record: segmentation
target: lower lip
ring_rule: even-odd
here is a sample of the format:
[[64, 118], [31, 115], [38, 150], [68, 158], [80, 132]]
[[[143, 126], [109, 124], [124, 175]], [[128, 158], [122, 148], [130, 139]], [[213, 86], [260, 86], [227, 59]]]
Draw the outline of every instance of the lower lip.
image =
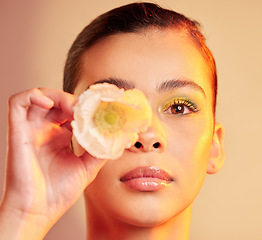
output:
[[157, 191], [161, 189], [166, 187], [170, 182], [162, 179], [149, 177], [142, 177], [140, 178], [136, 178], [121, 182], [125, 185], [125, 186], [129, 188], [137, 191], [146, 192], [152, 192]]

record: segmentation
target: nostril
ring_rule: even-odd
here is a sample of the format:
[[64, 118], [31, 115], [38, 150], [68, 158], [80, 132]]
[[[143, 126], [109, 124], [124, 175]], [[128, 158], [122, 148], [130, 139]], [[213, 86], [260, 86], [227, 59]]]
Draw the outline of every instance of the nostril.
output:
[[140, 147], [141, 149], [142, 144], [140, 142], [136, 142], [134, 146], [139, 149]]
[[[141, 142], [137, 141], [134, 145], [135, 148], [140, 149], [144, 146], [143, 145]], [[161, 144], [158, 142], [156, 142], [152, 145], [151, 146], [155, 149], [156, 149], [160, 148]]]
[[160, 147], [160, 143], [158, 142], [157, 142], [153, 144], [154, 149], [155, 148], [159, 148]]

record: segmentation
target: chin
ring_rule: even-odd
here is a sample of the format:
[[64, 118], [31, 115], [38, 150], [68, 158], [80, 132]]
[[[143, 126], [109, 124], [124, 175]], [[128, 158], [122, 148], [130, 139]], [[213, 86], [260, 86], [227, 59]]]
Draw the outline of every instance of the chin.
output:
[[141, 204], [133, 205], [131, 203], [128, 207], [127, 205], [122, 209], [118, 209], [118, 211], [110, 214], [111, 216], [115, 216], [118, 220], [124, 223], [131, 225], [131, 226], [149, 228], [156, 227], [166, 223], [173, 219], [175, 219], [184, 209], [182, 210], [175, 207], [167, 204], [164, 208], [163, 205], [158, 203], [158, 204], [149, 203], [147, 204]]
[[145, 218], [144, 216], [137, 219], [125, 219], [125, 223], [126, 223], [133, 226], [137, 227], [148, 228], [152, 228], [157, 227], [169, 221], [170, 219], [171, 218], [159, 217], [153, 217]]

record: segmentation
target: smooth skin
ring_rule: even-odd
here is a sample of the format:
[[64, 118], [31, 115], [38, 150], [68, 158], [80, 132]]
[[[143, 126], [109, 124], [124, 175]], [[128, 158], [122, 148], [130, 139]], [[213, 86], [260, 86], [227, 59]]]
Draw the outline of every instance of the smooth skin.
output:
[[[123, 156], [114, 161], [108, 161], [98, 174], [96, 178], [87, 188], [85, 193], [89, 239], [93, 239], [98, 236], [102, 239], [188, 239], [190, 219], [192, 203], [199, 192], [207, 173], [215, 173], [222, 167], [224, 159], [223, 140], [223, 128], [220, 124], [214, 123], [211, 81], [210, 73], [205, 60], [192, 42], [183, 32], [153, 30], [138, 34], [120, 34], [109, 37], [90, 48], [83, 57], [80, 79], [74, 94], [79, 95], [90, 85], [98, 82], [109, 81], [126, 88], [135, 87], [143, 91], [150, 102], [154, 114], [152, 126], [145, 132], [141, 133], [138, 141], [142, 144], [141, 148], [132, 147], [124, 152]], [[139, 166], [156, 166], [166, 171], [173, 177], [174, 181], [163, 189], [155, 192], [142, 192], [130, 190], [120, 180], [124, 174]], [[161, 108], [173, 98], [178, 99], [188, 99], [197, 106], [198, 112], [192, 112], [187, 106], [183, 114], [173, 114], [170, 108], [163, 112]], [[75, 153], [81, 155], [84, 151], [74, 140]], [[157, 149], [152, 146], [157, 142], [161, 144]], [[164, 87], [164, 82], [169, 83], [169, 87]]]
[[[175, 239], [184, 240], [188, 239], [192, 203], [202, 186], [206, 173], [216, 173], [221, 167], [224, 159], [222, 126], [213, 122], [212, 97], [210, 74], [203, 58], [194, 45], [183, 33], [155, 30], [140, 34], [123, 34], [109, 37], [91, 47], [83, 57], [80, 78], [74, 96], [63, 92], [47, 89], [33, 89], [10, 97], [7, 168], [4, 197], [0, 207], [0, 239], [42, 239], [59, 218], [73, 205], [83, 191], [86, 199], [88, 239], [119, 239], [123, 240], [140, 239]], [[133, 146], [124, 152], [122, 157], [113, 161], [94, 159], [80, 147], [73, 138], [75, 155], [70, 151], [70, 143], [72, 136], [72, 130], [69, 124], [73, 117], [73, 107], [78, 97], [89, 85], [110, 78], [120, 79], [144, 92], [152, 107], [154, 114], [152, 126], [145, 132], [141, 134], [139, 140], [142, 144], [142, 148], [138, 149]], [[121, 183], [120, 178], [129, 171], [138, 166], [152, 166], [160, 167], [169, 173], [175, 180], [166, 187], [157, 192], [140, 192], [131, 190]], [[188, 114], [173, 114], [169, 109], [164, 112], [160, 110], [171, 98], [189, 98], [197, 106], [198, 111], [194, 113], [185, 108]], [[160, 91], [159, 87], [164, 81], [181, 80], [188, 83], [182, 87], [164, 88]], [[155, 142], [161, 143], [159, 148], [152, 147]]]

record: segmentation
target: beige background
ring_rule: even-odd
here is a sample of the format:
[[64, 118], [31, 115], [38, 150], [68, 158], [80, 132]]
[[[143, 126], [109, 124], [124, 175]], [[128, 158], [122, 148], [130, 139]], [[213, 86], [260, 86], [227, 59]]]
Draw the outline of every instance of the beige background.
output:
[[[262, 80], [261, 76], [262, 36], [262, 0], [197, 0], [160, 0], [155, 2], [183, 13], [201, 23], [209, 45], [214, 54], [217, 63], [219, 80], [219, 89], [217, 119], [225, 125], [226, 131], [225, 147], [226, 151], [226, 161], [223, 170], [217, 175], [208, 176], [201, 192], [195, 203], [192, 220], [191, 235], [191, 240], [230, 240], [234, 239], [243, 240], [262, 240], [261, 220], [262, 210], [262, 179], [261, 174], [262, 164], [261, 143], [262, 127], [261, 98]], [[133, 1], [123, 0], [66, 0], [62, 1], [56, 0], [35, 1], [31, 0], [18, 1], [12, 0], [0, 0], [0, 78], [1, 84], [0, 105], [1, 109], [0, 128], [0, 196], [2, 196], [4, 175], [4, 165], [6, 149], [7, 101], [10, 95], [22, 90], [41, 86], [51, 88], [61, 89], [63, 67], [67, 52], [72, 42], [81, 29], [86, 25], [97, 15], [112, 8]], [[85, 240], [85, 221], [82, 197], [73, 208], [69, 210], [47, 235], [46, 240], [62, 239], [67, 240], [74, 239]]]

